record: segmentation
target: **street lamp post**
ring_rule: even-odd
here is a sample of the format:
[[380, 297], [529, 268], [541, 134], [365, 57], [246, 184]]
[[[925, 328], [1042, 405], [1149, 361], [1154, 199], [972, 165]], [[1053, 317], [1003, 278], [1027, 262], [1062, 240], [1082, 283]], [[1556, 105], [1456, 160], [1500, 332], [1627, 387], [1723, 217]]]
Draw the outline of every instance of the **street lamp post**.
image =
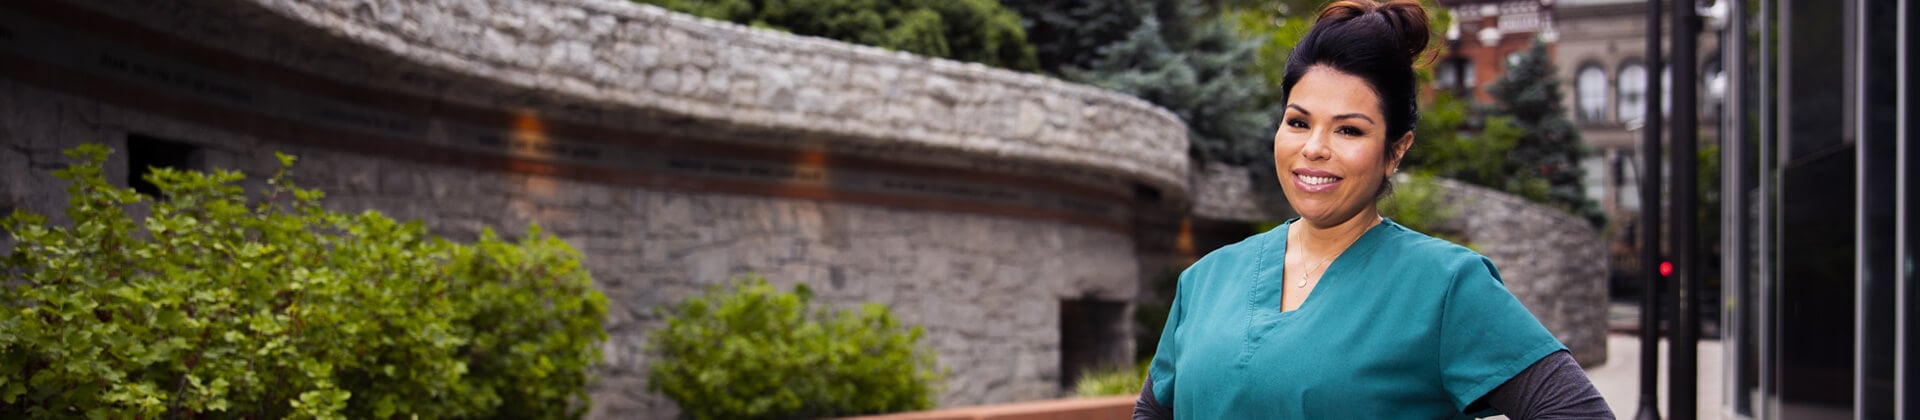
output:
[[1697, 79], [1697, 36], [1700, 25], [1694, 0], [1676, 0], [1672, 2], [1671, 29], [1672, 57], [1671, 61], [1673, 118], [1670, 125], [1671, 206], [1672, 226], [1670, 248], [1674, 258], [1674, 298], [1675, 318], [1671, 327], [1668, 419], [1690, 420], [1697, 417], [1699, 310], [1697, 306], [1702, 283], [1698, 247], [1698, 233], [1695, 229], [1698, 198], [1697, 167], [1698, 129], [1697, 92], [1693, 81]]
[[1643, 170], [1640, 182], [1640, 248], [1641, 272], [1643, 280], [1641, 309], [1640, 360], [1640, 391], [1636, 418], [1642, 420], [1657, 420], [1661, 418], [1658, 408], [1658, 300], [1659, 282], [1661, 206], [1661, 146], [1660, 79], [1652, 76], [1660, 70], [1661, 32], [1661, 0], [1648, 0], [1647, 65], [1649, 69], [1645, 77], [1646, 92], [1640, 149]]

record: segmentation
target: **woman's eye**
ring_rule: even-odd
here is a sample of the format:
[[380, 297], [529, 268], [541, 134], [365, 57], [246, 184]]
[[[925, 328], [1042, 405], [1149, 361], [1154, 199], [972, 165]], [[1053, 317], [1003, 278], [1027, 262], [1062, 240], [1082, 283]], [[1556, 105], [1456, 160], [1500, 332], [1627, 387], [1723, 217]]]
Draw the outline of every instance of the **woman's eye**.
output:
[[1288, 127], [1297, 128], [1303, 129], [1308, 127], [1307, 123], [1303, 120], [1299, 119], [1288, 119], [1285, 123]]
[[1343, 126], [1336, 130], [1336, 133], [1344, 136], [1357, 137], [1361, 137], [1365, 135], [1365, 132], [1353, 127]]

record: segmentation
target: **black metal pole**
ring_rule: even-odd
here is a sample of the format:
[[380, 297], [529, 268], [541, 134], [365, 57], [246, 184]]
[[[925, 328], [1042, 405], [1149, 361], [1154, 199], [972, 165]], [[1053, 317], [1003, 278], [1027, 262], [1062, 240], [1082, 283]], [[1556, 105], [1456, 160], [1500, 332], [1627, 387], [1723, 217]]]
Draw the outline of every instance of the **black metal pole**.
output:
[[1640, 315], [1641, 319], [1640, 348], [1640, 391], [1636, 418], [1642, 420], [1657, 420], [1661, 418], [1658, 408], [1658, 333], [1660, 273], [1661, 188], [1662, 184], [1660, 96], [1661, 25], [1661, 0], [1648, 0], [1646, 89], [1640, 147], [1642, 174], [1639, 184], [1640, 202], [1640, 256], [1643, 281]]
[[1779, 258], [1776, 243], [1776, 186], [1775, 177], [1776, 136], [1784, 121], [1776, 121], [1775, 116], [1780, 106], [1775, 81], [1777, 58], [1774, 34], [1780, 29], [1774, 17], [1778, 6], [1775, 1], [1763, 1], [1758, 4], [1757, 33], [1759, 37], [1757, 56], [1758, 78], [1756, 83], [1757, 133], [1759, 140], [1756, 152], [1756, 192], [1757, 214], [1755, 223], [1757, 240], [1756, 265], [1756, 337], [1758, 385], [1753, 419], [1775, 418], [1778, 391], [1774, 334], [1778, 317], [1775, 302], [1776, 271], [1774, 267]]
[[1699, 23], [1693, 0], [1673, 0], [1672, 5], [1671, 44], [1672, 110], [1670, 167], [1674, 173], [1670, 178], [1672, 230], [1671, 251], [1674, 257], [1673, 275], [1675, 319], [1671, 327], [1668, 419], [1689, 420], [1697, 418], [1697, 347], [1699, 322], [1697, 304], [1701, 271], [1697, 248], [1697, 152], [1698, 141], [1696, 73], [1696, 48]]

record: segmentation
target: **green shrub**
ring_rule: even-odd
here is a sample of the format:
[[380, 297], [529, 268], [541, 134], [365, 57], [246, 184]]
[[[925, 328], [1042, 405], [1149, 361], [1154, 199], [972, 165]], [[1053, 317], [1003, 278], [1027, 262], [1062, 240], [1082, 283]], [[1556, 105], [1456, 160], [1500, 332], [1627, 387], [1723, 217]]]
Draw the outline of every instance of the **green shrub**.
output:
[[[350, 216], [321, 209], [321, 192], [294, 187], [286, 175], [294, 158], [281, 154], [282, 170], [265, 184], [264, 199], [250, 203], [238, 184], [245, 176], [226, 170], [204, 173], [157, 169], [148, 178], [167, 198], [150, 202], [132, 189], [112, 187], [102, 176], [108, 148], [88, 144], [67, 152], [81, 161], [55, 173], [68, 181], [70, 227], [48, 226], [44, 217], [17, 211], [3, 222], [16, 243], [0, 269], [0, 366], [0, 417], [72, 418], [187, 416], [202, 417], [383, 418], [414, 415], [433, 417], [578, 417], [589, 404], [585, 390], [605, 336], [601, 323], [607, 306], [570, 246], [533, 228], [519, 243], [505, 243], [488, 232], [474, 245], [458, 245], [433, 237], [418, 223], [401, 224], [372, 211]], [[144, 205], [150, 215], [138, 220], [128, 216]]]
[[1150, 360], [1130, 367], [1116, 366], [1089, 371], [1081, 375], [1075, 383], [1075, 394], [1084, 397], [1094, 397], [1132, 395], [1136, 395], [1140, 393], [1145, 382]]
[[1377, 206], [1382, 215], [1410, 229], [1459, 244], [1472, 247], [1458, 234], [1440, 229], [1443, 224], [1457, 215], [1458, 207], [1447, 201], [1443, 195], [1433, 174], [1415, 172], [1397, 181], [1392, 194], [1382, 199]]
[[650, 365], [649, 388], [676, 401], [687, 416], [702, 419], [815, 418], [925, 409], [932, 407], [932, 399], [944, 372], [939, 370], [933, 353], [917, 344], [924, 332], [917, 326], [901, 325], [885, 306], [867, 303], [857, 311], [834, 310], [813, 304], [811, 290], [801, 283], [791, 293], [781, 292], [756, 275], [720, 285], [670, 308], [658, 308], [668, 323], [650, 334], [649, 348], [659, 357]]

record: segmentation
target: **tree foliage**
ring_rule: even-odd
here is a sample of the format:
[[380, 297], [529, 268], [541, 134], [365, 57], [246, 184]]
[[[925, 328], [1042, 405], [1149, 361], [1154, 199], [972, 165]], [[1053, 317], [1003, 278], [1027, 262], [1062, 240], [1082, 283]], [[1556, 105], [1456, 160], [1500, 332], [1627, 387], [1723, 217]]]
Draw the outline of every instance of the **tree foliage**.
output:
[[982, 63], [990, 66], [1025, 71], [1037, 70], [1034, 50], [1020, 24], [1020, 16], [993, 0], [635, 0], [702, 17], [914, 53], [921, 55]]
[[1466, 100], [1436, 91], [1432, 103], [1422, 111], [1419, 123], [1415, 129], [1416, 141], [1402, 165], [1415, 173], [1429, 174], [1493, 188], [1538, 202], [1547, 202], [1548, 186], [1545, 180], [1533, 172], [1516, 170], [1509, 157], [1525, 135], [1507, 116], [1475, 116]]
[[1473, 247], [1457, 232], [1446, 231], [1442, 227], [1448, 221], [1457, 216], [1458, 207], [1446, 199], [1433, 175], [1426, 173], [1413, 173], [1399, 176], [1394, 193], [1379, 202], [1379, 210], [1382, 216], [1390, 218], [1395, 222], [1410, 229], [1464, 246]]
[[651, 363], [648, 388], [675, 400], [687, 416], [699, 419], [814, 418], [883, 413], [930, 408], [944, 372], [938, 369], [934, 354], [917, 343], [924, 333], [918, 326], [902, 325], [883, 304], [865, 304], [856, 311], [835, 310], [813, 304], [811, 290], [801, 283], [790, 292], [781, 292], [756, 275], [719, 285], [669, 308], [658, 309], [667, 320], [667, 325], [650, 333], [648, 347], [659, 357]]
[[1189, 126], [1190, 154], [1199, 160], [1242, 165], [1271, 161], [1271, 142], [1277, 108], [1271, 102], [1271, 88], [1253, 66], [1260, 44], [1237, 33], [1230, 21], [1221, 15], [1209, 13], [1204, 4], [1177, 0], [1010, 0], [1005, 3], [1022, 14], [1044, 70], [1072, 80], [1135, 96], [1170, 110]]
[[522, 242], [507, 243], [487, 232], [475, 245], [453, 244], [429, 235], [420, 223], [399, 223], [371, 211], [351, 216], [321, 209], [321, 192], [291, 185], [286, 174], [294, 158], [282, 155], [283, 169], [266, 183], [265, 200], [250, 202], [238, 184], [245, 176], [231, 171], [189, 172], [158, 168], [147, 178], [168, 198], [150, 203], [134, 189], [111, 187], [102, 175], [107, 148], [88, 144], [67, 152], [80, 162], [55, 173], [68, 181], [70, 227], [49, 226], [43, 216], [17, 212], [3, 220], [15, 243], [0, 272], [0, 418], [294, 417], [319, 418], [421, 416], [543, 418], [580, 416], [589, 404], [586, 387], [599, 360], [606, 303], [570, 246], [533, 228]]
[[1585, 171], [1580, 162], [1592, 153], [1582, 141], [1580, 133], [1567, 115], [1556, 67], [1551, 61], [1544, 43], [1537, 41], [1487, 90], [1495, 99], [1494, 113], [1509, 116], [1522, 135], [1507, 156], [1510, 173], [1530, 173], [1546, 182], [1545, 202], [1586, 218], [1596, 225], [1604, 224], [1604, 218], [1595, 202], [1586, 195], [1584, 187]]

